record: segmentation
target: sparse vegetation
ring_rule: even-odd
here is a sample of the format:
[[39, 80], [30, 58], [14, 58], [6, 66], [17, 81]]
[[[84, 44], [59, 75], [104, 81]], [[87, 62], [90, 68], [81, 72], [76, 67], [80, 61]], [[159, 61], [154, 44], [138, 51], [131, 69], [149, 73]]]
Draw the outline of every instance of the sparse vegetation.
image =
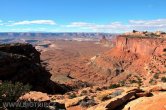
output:
[[128, 74], [126, 78], [128, 79], [129, 78], [133, 75], [129, 74]]
[[112, 89], [120, 87], [120, 84], [112, 84], [108, 87], [111, 89]]
[[149, 83], [153, 85], [157, 83], [156, 82], [153, 78], [151, 79], [150, 79]]
[[124, 86], [125, 85], [125, 81], [124, 80], [119, 82], [120, 86]]
[[166, 77], [162, 77], [161, 80], [161, 81], [165, 83], [166, 81]]
[[110, 95], [112, 99], [113, 98], [117, 96], [121, 95], [124, 90], [117, 90]]
[[122, 90], [115, 90], [113, 93], [109, 94], [103, 94], [99, 96], [98, 97], [99, 100], [104, 101], [115, 97], [121, 95], [121, 93], [124, 91]]
[[163, 71], [163, 74], [166, 74], [166, 71]]
[[68, 98], [71, 99], [76, 98], [78, 96], [74, 93], [68, 93]]
[[95, 90], [96, 91], [101, 91], [101, 88], [100, 87], [96, 87]]
[[153, 78], [158, 79], [159, 77], [159, 73], [156, 73], [153, 77]]
[[130, 82], [131, 84], [136, 83], [138, 82], [135, 80], [130, 80]]
[[103, 90], [108, 90], [110, 88], [108, 86], [104, 86], [100, 88]]
[[84, 100], [80, 102], [80, 106], [84, 107], [88, 107], [96, 105], [96, 103], [94, 99], [86, 99], [88, 100]]
[[88, 91], [86, 90], [82, 90], [80, 94], [80, 96], [83, 96], [88, 94]]
[[0, 99], [3, 101], [17, 101], [20, 96], [30, 91], [31, 87], [28, 85], [24, 85], [21, 83], [17, 82], [13, 84], [14, 83], [8, 82], [3, 82], [0, 86]]

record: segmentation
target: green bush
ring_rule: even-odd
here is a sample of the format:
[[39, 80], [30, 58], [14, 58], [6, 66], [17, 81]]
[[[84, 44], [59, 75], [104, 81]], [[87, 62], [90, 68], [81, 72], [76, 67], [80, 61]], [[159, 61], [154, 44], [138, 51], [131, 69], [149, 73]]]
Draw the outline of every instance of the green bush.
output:
[[125, 81], [124, 80], [119, 82], [120, 86], [125, 86]]
[[20, 96], [25, 94], [25, 93], [29, 92], [31, 87], [28, 85], [24, 85], [21, 83], [17, 82], [13, 84], [14, 83], [8, 82], [2, 82], [4, 83], [0, 84], [0, 98], [2, 102], [9, 101], [17, 101]]
[[153, 78], [158, 79], [159, 77], [159, 73], [156, 73], [153, 77]]
[[132, 84], [135, 83], [139, 83], [135, 80], [130, 80], [131, 85]]
[[74, 93], [69, 93], [68, 98], [71, 99], [76, 98], [78, 96]]
[[112, 84], [108, 87], [111, 89], [112, 89], [120, 87], [120, 84]]
[[83, 96], [88, 94], [88, 91], [86, 90], [82, 90], [80, 96]]
[[165, 83], [166, 81], [166, 77], [162, 77], [161, 80], [161, 81]]
[[151, 79], [150, 79], [149, 83], [153, 85], [157, 84], [156, 83], [156, 82], [153, 78]]

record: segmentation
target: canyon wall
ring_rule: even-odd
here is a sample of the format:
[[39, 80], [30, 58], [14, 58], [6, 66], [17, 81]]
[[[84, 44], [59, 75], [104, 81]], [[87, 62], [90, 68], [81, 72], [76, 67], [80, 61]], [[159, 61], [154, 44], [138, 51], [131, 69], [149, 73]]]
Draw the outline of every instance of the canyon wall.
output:
[[132, 37], [122, 36], [118, 36], [117, 39], [116, 43], [116, 47], [124, 51], [127, 51], [131, 52], [144, 56], [155, 55], [159, 55], [163, 54], [166, 50], [166, 39], [158, 38], [154, 38], [138, 37]]
[[3, 81], [21, 82], [24, 84], [29, 84], [31, 85], [33, 90], [45, 92], [52, 94], [57, 93], [64, 93], [70, 89], [66, 87], [50, 80], [51, 74], [41, 65], [40, 60], [40, 54], [32, 45], [28, 44], [22, 44], [16, 43], [18, 44], [1, 44], [0, 47], [0, 80]]

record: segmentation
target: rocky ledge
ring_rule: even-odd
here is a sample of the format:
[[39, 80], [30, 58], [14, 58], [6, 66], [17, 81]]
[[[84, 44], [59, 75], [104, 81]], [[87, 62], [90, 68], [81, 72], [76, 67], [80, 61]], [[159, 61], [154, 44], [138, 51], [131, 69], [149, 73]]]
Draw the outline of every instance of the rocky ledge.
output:
[[[141, 110], [165, 110], [166, 98], [166, 84], [160, 84], [156, 85], [147, 87], [139, 87], [141, 88], [133, 87], [122, 87], [111, 89], [107, 87], [97, 87], [99, 86], [90, 87], [82, 89], [75, 91], [69, 92], [63, 95], [49, 95], [44, 93], [32, 91], [20, 97], [20, 100], [28, 100], [26, 101], [32, 100], [41, 102], [46, 101], [55, 102], [59, 105], [63, 106], [63, 109], [70, 110], [140, 110], [141, 107]], [[52, 109], [55, 110], [57, 109]]]

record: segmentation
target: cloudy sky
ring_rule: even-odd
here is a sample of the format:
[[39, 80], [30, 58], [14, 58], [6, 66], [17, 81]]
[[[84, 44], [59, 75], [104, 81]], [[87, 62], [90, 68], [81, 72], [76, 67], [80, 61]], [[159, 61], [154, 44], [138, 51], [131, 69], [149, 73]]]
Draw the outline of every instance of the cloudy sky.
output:
[[117, 33], [121, 33], [133, 30], [138, 30], [142, 31], [146, 30], [151, 31], [158, 31], [156, 30], [166, 31], [166, 0], [0, 0], [1, 5], [0, 8], [0, 32], [102, 32]]

